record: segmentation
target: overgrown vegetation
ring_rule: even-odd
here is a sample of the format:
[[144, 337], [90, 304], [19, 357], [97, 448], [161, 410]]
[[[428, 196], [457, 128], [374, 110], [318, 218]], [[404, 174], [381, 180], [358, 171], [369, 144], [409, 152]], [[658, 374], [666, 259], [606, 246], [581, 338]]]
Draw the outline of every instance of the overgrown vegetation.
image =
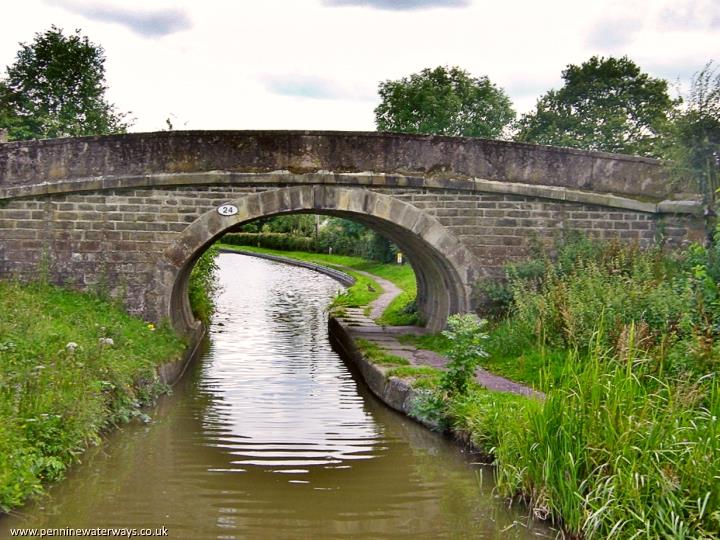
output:
[[62, 478], [68, 466], [74, 462], [87, 446], [99, 442], [101, 432], [109, 426], [143, 414], [139, 408], [165, 390], [156, 373], [156, 366], [179, 356], [185, 347], [183, 343], [168, 327], [157, 327], [127, 315], [123, 310], [96, 296], [68, 291], [45, 284], [22, 285], [11, 282], [0, 282], [0, 512], [21, 504], [28, 496], [40, 493], [44, 483]]
[[717, 243], [707, 249], [696, 244], [684, 253], [667, 254], [658, 248], [644, 250], [617, 242], [598, 242], [570, 233], [553, 250], [528, 263], [508, 267], [506, 279], [502, 285], [479, 284], [478, 289], [495, 295], [497, 318], [506, 317], [493, 336], [499, 342], [501, 332], [508, 333], [525, 347], [535, 342], [547, 350], [567, 349], [585, 351], [600, 324], [604, 328], [601, 344], [622, 357], [626, 349], [630, 324], [634, 325], [638, 346], [652, 352], [657, 361], [659, 374], [701, 373], [716, 370], [718, 354], [717, 335], [720, 325], [720, 253]]
[[218, 253], [217, 245], [213, 245], [202, 254], [196, 263], [191, 272], [188, 288], [189, 301], [194, 315], [206, 325], [208, 325], [215, 309], [215, 297], [218, 290], [217, 277], [218, 266], [215, 261]]
[[509, 495], [521, 494], [529, 499], [537, 516], [561, 518], [565, 529], [580, 532], [587, 538], [716, 538], [720, 532], [720, 433], [718, 426], [720, 403], [716, 373], [700, 376], [687, 374], [680, 378], [658, 377], [654, 358], [638, 349], [631, 331], [624, 359], [602, 346], [598, 338], [588, 355], [570, 354], [561, 375], [542, 404], [533, 404], [505, 419], [496, 447], [500, 488]]
[[[498, 468], [499, 487], [507, 496], [527, 499], [538, 517], [559, 521], [569, 534], [590, 538], [710, 538], [720, 536], [720, 436], [719, 361], [717, 339], [720, 328], [720, 297], [717, 284], [720, 271], [717, 242], [710, 248], [695, 246], [683, 254], [668, 254], [655, 249], [643, 251], [633, 246], [596, 242], [571, 234], [530, 262], [509, 267], [505, 281], [481, 284], [478, 291], [493, 298], [496, 316], [483, 347], [490, 353], [482, 365], [528, 383], [547, 393], [544, 401], [490, 392], [469, 384], [465, 392], [445, 397], [437, 414], [439, 421], [463, 434], [484, 452], [492, 455]], [[446, 354], [452, 350], [447, 337], [426, 336], [412, 340]], [[523, 366], [513, 368], [513, 359]]]

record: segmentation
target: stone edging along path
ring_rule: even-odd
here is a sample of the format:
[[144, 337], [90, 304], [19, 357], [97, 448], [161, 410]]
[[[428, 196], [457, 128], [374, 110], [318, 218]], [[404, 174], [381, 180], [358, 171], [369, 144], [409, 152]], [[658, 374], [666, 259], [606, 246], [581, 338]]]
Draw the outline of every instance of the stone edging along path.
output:
[[[416, 326], [381, 326], [375, 322], [382, 314], [396, 296], [402, 292], [394, 283], [367, 272], [347, 268], [374, 280], [382, 289], [380, 296], [370, 304], [369, 315], [365, 315], [365, 308], [345, 308], [343, 315], [332, 315], [329, 321], [330, 337], [334, 345], [339, 346], [343, 353], [357, 365], [371, 390], [382, 400], [392, 408], [409, 415], [415, 394], [408, 382], [396, 377], [389, 377], [385, 374], [393, 368], [372, 364], [362, 353], [355, 344], [355, 339], [363, 339], [376, 344], [387, 353], [404, 358], [413, 366], [429, 366], [442, 369], [447, 363], [448, 359], [432, 351], [422, 349], [399, 342], [396, 336], [408, 334], [420, 335], [427, 332], [424, 328]], [[478, 383], [489, 390], [513, 393], [530, 397], [543, 398], [543, 394], [529, 387], [479, 368], [475, 378]], [[323, 273], [348, 286], [354, 283], [355, 279], [345, 273], [329, 267], [285, 257], [238, 250], [221, 249], [220, 252], [242, 254], [302, 267]]]

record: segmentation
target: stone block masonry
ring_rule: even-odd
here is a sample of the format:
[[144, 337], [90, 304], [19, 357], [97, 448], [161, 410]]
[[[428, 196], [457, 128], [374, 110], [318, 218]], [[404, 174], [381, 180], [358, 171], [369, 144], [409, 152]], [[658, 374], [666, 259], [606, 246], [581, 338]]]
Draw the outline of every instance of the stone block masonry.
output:
[[[248, 220], [284, 213], [315, 212], [355, 219], [385, 234], [406, 253], [418, 276], [419, 308], [429, 327], [439, 329], [449, 313], [471, 309], [470, 290], [477, 278], [499, 272], [503, 264], [524, 259], [535, 242], [550, 242], [563, 229], [579, 230], [598, 238], [635, 242], [645, 246], [660, 240], [673, 247], [704, 239], [698, 198], [684, 187], [673, 192], [660, 165], [653, 160], [473, 139], [348, 133], [279, 132], [174, 132], [169, 133], [0, 144], [0, 278], [34, 279], [44, 271], [52, 281], [84, 289], [104, 290], [125, 300], [128, 310], [155, 322], [167, 317], [182, 331], [192, 330], [195, 324], [186, 302], [187, 275], [200, 253], [222, 233]], [[216, 209], [227, 202], [237, 206], [238, 213], [231, 217], [220, 216]]]

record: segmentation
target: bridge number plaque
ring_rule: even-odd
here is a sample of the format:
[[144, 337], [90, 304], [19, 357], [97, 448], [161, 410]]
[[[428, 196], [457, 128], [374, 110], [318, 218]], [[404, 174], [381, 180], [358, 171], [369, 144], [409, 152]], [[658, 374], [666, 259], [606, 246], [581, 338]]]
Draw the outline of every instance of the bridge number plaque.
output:
[[232, 216], [238, 213], [238, 209], [236, 206], [229, 204], [223, 204], [216, 209], [218, 213], [223, 216]]

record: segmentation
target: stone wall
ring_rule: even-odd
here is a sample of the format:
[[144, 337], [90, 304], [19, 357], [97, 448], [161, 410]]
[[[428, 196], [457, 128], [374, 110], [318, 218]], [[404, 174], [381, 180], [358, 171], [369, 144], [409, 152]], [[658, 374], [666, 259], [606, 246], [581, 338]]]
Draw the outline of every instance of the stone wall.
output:
[[210, 171], [245, 173], [271, 172], [281, 170], [299, 173], [330, 171], [337, 173], [356, 173], [371, 172], [408, 177], [459, 180], [482, 179], [533, 185], [561, 187], [648, 199], [661, 200], [688, 190], [687, 186], [670, 185], [665, 171], [657, 160], [638, 157], [519, 143], [472, 138], [380, 133], [281, 131], [174, 131], [166, 132], [8, 143], [0, 146], [0, 188], [27, 187], [43, 181], [58, 183], [64, 180], [96, 179], [95, 188], [103, 187], [103, 179], [178, 173], [186, 174]]
[[[45, 272], [53, 282], [109, 292], [125, 300], [130, 311], [155, 322], [168, 315], [185, 328], [193, 324], [184, 293], [189, 270], [206, 245], [234, 224], [282, 212], [314, 212], [353, 218], [385, 234], [405, 251], [418, 276], [419, 307], [431, 327], [440, 327], [448, 313], [469, 309], [472, 284], [483, 275], [498, 274], [505, 263], [525, 258], [534, 242], [550, 242], [564, 228], [578, 230], [599, 238], [635, 242], [646, 246], [659, 239], [672, 247], [703, 240], [703, 224], [696, 196], [671, 183], [657, 160], [477, 139], [365, 133], [293, 132], [171, 132], [0, 144], [0, 278], [34, 279]], [[214, 209], [232, 200], [242, 211], [231, 221], [220, 217]]]
[[[165, 189], [112, 190], [100, 193], [77, 193], [7, 201], [0, 211], [0, 277], [16, 276], [26, 278], [37, 276], [45, 256], [52, 281], [84, 288], [105, 288], [128, 299], [128, 310], [155, 321], [163, 315], [153, 309], [159, 305], [156, 268], [162, 254], [178, 235], [205, 213], [228, 201], [235, 201], [250, 193], [259, 193], [273, 188], [177, 187]], [[422, 189], [371, 189], [405, 202], [434, 217], [472, 253], [478, 266], [478, 276], [498, 272], [503, 264], [525, 258], [533, 241], [549, 242], [565, 227], [599, 238], [632, 241], [647, 246], [662, 236], [671, 246], [701, 239], [697, 219], [690, 216], [659, 215], [576, 203], [565, 203], [530, 197]]]

